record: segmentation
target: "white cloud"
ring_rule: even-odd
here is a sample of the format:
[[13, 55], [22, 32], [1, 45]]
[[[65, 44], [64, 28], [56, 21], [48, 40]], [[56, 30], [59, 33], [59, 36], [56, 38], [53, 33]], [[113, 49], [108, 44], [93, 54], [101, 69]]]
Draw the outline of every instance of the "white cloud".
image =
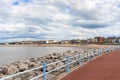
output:
[[[28, 2], [24, 2], [21, 0], [19, 0], [19, 4], [15, 5], [13, 5], [13, 4], [15, 0], [1, 0], [0, 3], [0, 41], [12, 41], [19, 40], [38, 39], [67, 39], [80, 38], [82, 39], [90, 37], [99, 36], [119, 36], [120, 34], [119, 32], [120, 28], [120, 21], [119, 23], [120, 17], [120, 1], [118, 0], [75, 0], [77, 1], [69, 0], [43, 0], [29, 0]], [[68, 10], [69, 8], [69, 12]]]

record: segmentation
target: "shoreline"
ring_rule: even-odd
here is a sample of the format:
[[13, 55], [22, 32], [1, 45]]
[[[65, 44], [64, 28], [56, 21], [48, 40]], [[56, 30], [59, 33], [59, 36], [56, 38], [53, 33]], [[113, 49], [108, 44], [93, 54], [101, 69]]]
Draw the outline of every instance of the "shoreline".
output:
[[[81, 47], [82, 48], [83, 47], [83, 48], [93, 48], [94, 47], [94, 48], [97, 47], [98, 49], [99, 47], [107, 47], [107, 46], [111, 46], [111, 45], [103, 45], [103, 44], [41, 44], [41, 45], [36, 45], [36, 44], [35, 45], [0, 45], [0, 47]], [[113, 46], [113, 45], [112, 45]]]

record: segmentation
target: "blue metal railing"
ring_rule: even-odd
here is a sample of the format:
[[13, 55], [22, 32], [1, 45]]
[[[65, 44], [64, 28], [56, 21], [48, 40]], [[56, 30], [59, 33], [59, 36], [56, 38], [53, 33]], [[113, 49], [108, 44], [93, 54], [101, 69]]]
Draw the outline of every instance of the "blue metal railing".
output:
[[[93, 49], [92, 49], [88, 52], [82, 54], [78, 53], [79, 54], [72, 57], [66, 56], [66, 58], [62, 60], [47, 64], [46, 63], [45, 61], [42, 62], [42, 66], [37, 67], [32, 69], [21, 72], [11, 75], [8, 76], [0, 79], [1, 80], [5, 80], [15, 77], [19, 75], [21, 75], [25, 73], [29, 73], [28, 72], [40, 69], [43, 69], [43, 73], [39, 75], [34, 77], [31, 79], [29, 80], [35, 80], [41, 77], [43, 77], [43, 80], [46, 80], [47, 79], [46, 75], [47, 77], [47, 74], [51, 73], [62, 68], [66, 67], [66, 72], [69, 72], [70, 70], [70, 65], [77, 62], [80, 66], [82, 63], [82, 61], [85, 57], [89, 63], [90, 59], [91, 61], [91, 56], [95, 57], [94, 58], [98, 56], [99, 58], [99, 56], [104, 54], [105, 52], [109, 52], [113, 50], [120, 49], [120, 46], [113, 46], [115, 47], [111, 47], [99, 49], [96, 51]], [[65, 62], [65, 64], [61, 66], [51, 70], [47, 72], [46, 69], [46, 67], [51, 65], [59, 63], [60, 62]], [[72, 59], [77, 59], [73, 61]]]

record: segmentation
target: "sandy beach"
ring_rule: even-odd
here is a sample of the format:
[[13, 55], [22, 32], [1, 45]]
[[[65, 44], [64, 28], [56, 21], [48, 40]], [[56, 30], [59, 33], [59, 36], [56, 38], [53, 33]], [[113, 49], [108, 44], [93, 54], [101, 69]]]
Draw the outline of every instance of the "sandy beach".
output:
[[107, 47], [112, 45], [105, 45], [91, 44], [42, 44], [38, 45], [34, 44], [36, 45], [0, 45], [0, 47], [25, 47], [23, 46], [28, 47], [75, 47], [88, 48], [102, 48]]

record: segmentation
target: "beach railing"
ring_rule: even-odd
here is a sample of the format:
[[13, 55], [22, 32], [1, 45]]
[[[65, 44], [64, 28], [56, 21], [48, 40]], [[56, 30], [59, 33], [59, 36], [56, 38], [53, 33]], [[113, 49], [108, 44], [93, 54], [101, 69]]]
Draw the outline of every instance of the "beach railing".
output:
[[[78, 55], [72, 56], [74, 57], [67, 56], [62, 60], [61, 60], [47, 64], [45, 63], [47, 62], [43, 61], [41, 66], [28, 70], [26, 70], [22, 72], [21, 72], [11, 75], [8, 76], [0, 79], [1, 80], [8, 80], [14, 77], [27, 73], [31, 71], [36, 71], [34, 70], [42, 69], [42, 71], [43, 73], [32, 78], [29, 80], [36, 80], [42, 77], [44, 79], [42, 80], [47, 80], [47, 74], [51, 73], [62, 68], [66, 68], [65, 69], [68, 74], [70, 71], [70, 65], [74, 63], [78, 63], [79, 66], [81, 66], [84, 58], [85, 60], [86, 58], [87, 62], [88, 62], [92, 60], [92, 59], [98, 57], [102, 55], [104, 55], [105, 52], [109, 52], [115, 50], [120, 49], [120, 46], [112, 46], [114, 47], [100, 48], [96, 51], [94, 50], [96, 49], [91, 49], [91, 50], [85, 53], [80, 54], [79, 52]], [[61, 62], [65, 62], [65, 64], [56, 68], [53, 69], [47, 72], [46, 69], [46, 67], [54, 64], [60, 63]], [[72, 60], [72, 59], [76, 59], [77, 60]], [[91, 58], [92, 56], [93, 58]]]

